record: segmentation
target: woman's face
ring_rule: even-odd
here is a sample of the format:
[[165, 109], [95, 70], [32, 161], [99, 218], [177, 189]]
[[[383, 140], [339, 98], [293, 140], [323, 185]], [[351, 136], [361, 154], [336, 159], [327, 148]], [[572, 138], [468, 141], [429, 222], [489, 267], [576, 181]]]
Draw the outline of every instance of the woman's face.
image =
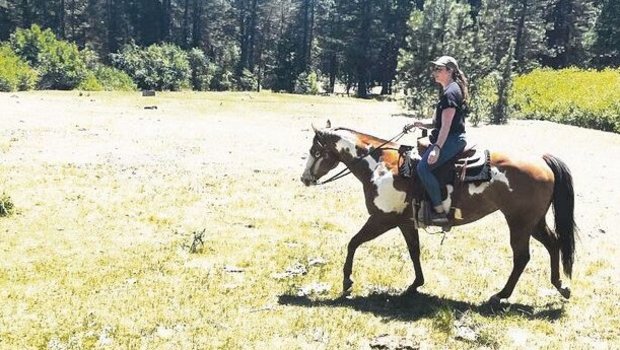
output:
[[440, 83], [440, 84], [445, 86], [449, 81], [451, 77], [451, 72], [447, 67], [443, 66], [433, 66], [432, 70], [433, 72], [433, 76], [436, 82]]

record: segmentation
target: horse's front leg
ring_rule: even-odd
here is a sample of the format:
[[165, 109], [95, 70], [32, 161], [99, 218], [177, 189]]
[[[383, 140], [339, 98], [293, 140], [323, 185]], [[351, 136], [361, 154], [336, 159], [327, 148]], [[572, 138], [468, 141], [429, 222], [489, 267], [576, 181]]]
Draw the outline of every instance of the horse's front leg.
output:
[[346, 260], [343, 269], [343, 296], [349, 295], [351, 291], [353, 283], [351, 278], [354, 254], [356, 250], [360, 245], [377, 237], [397, 225], [392, 221], [376, 215], [371, 215], [367, 221], [357, 234], [353, 236], [348, 245], [348, 250]]
[[416, 293], [418, 288], [424, 284], [424, 278], [421, 266], [420, 257], [420, 247], [418, 230], [415, 227], [413, 221], [406, 219], [405, 223], [400, 224], [399, 227], [405, 239], [412, 261], [415, 273], [415, 278], [413, 282], [406, 291], [405, 294]]

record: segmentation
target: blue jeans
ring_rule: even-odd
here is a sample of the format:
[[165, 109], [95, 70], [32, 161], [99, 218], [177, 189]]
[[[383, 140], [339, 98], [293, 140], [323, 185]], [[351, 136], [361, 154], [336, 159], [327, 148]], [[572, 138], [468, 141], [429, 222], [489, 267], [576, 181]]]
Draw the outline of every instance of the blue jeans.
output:
[[439, 157], [435, 163], [431, 165], [428, 164], [428, 158], [430, 153], [434, 147], [429, 147], [424, 154], [417, 166], [417, 172], [421, 181], [430, 197], [433, 207], [440, 206], [442, 202], [439, 182], [431, 171], [445, 163], [463, 150], [466, 145], [465, 133], [458, 135], [449, 135], [440, 151]]

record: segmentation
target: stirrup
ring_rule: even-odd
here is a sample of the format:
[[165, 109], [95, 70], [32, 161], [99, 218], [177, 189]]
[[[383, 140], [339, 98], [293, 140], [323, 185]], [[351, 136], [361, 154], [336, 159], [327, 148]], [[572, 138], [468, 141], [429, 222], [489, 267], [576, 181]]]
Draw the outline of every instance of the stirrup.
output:
[[431, 210], [430, 219], [431, 224], [438, 226], [448, 226], [449, 221], [445, 212], [439, 213], [436, 212]]

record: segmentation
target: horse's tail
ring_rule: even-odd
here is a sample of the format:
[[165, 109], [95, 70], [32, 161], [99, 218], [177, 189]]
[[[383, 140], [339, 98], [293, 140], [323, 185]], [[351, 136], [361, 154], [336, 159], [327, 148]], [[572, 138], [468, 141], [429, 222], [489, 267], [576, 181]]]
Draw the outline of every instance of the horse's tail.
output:
[[552, 200], [555, 223], [555, 231], [559, 239], [564, 273], [570, 278], [572, 274], [572, 269], [574, 261], [575, 243], [575, 237], [577, 229], [574, 219], [574, 193], [572, 175], [566, 164], [561, 160], [554, 156], [546, 153], [543, 158], [548, 165], [553, 171], [555, 179], [553, 196]]

